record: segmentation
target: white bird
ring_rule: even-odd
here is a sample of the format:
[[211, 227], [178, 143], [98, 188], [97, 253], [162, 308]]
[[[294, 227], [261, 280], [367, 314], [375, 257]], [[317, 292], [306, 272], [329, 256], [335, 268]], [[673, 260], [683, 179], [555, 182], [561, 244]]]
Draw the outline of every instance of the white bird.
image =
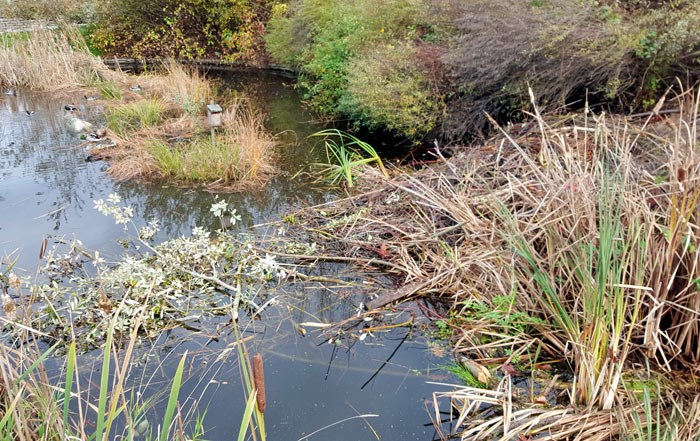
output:
[[63, 116], [65, 125], [70, 133], [75, 136], [79, 135], [79, 134], [88, 132], [92, 129], [93, 125], [87, 121], [80, 118], [75, 114], [76, 110], [76, 107], [72, 105], [66, 105], [64, 108], [65, 111]]

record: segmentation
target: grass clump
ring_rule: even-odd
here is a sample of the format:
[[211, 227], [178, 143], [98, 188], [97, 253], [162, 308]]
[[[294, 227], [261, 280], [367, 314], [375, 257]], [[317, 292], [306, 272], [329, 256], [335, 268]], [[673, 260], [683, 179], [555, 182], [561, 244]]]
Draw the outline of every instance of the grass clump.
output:
[[122, 96], [121, 91], [117, 85], [114, 81], [105, 81], [97, 84], [97, 88], [101, 97], [110, 100], [121, 100]]
[[181, 114], [187, 114], [191, 116], [196, 116], [204, 114], [206, 105], [214, 97], [215, 93], [210, 82], [200, 71], [195, 68], [188, 67], [169, 59], [158, 66], [153, 74], [142, 75], [139, 79], [139, 85], [144, 87], [143, 95], [147, 97], [157, 97], [175, 109]]
[[108, 108], [106, 112], [106, 121], [107, 127], [119, 136], [124, 138], [128, 137], [131, 133], [146, 128], [156, 126], [165, 120], [166, 105], [161, 100], [153, 99], [145, 99], [123, 104]]
[[207, 135], [199, 136], [187, 142], [171, 145], [159, 139], [151, 140], [146, 144], [146, 148], [156, 161], [161, 176], [174, 179], [187, 184], [203, 184], [220, 188], [238, 186], [255, 185], [265, 181], [273, 170], [270, 160], [275, 143], [274, 139], [263, 130], [263, 116], [241, 106], [235, 106], [233, 110], [226, 110], [222, 116], [223, 128], [212, 138]]
[[328, 163], [324, 168], [323, 174], [326, 176], [327, 180], [334, 184], [341, 182], [345, 182], [349, 187], [353, 187], [359, 167], [369, 164], [375, 163], [386, 178], [388, 174], [380, 157], [374, 148], [366, 142], [360, 140], [351, 134], [335, 129], [328, 129], [312, 134], [311, 137], [319, 137], [323, 138], [328, 159]]

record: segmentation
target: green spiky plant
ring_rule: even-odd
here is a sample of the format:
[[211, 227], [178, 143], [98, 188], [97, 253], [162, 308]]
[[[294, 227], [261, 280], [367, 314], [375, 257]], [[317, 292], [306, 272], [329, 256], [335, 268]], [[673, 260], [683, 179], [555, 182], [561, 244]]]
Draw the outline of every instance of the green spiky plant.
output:
[[381, 158], [373, 147], [369, 144], [346, 132], [336, 129], [326, 129], [310, 135], [312, 137], [318, 137], [323, 139], [328, 159], [328, 163], [324, 168], [324, 174], [327, 180], [334, 184], [344, 181], [349, 187], [353, 187], [355, 181], [357, 170], [360, 166], [375, 163], [385, 177], [389, 176]]

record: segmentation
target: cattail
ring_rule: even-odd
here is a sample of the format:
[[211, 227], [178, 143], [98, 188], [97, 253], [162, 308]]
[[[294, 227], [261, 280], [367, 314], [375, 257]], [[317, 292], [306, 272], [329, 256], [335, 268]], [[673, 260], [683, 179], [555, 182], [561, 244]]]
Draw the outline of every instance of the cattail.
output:
[[43, 259], [43, 257], [44, 257], [47, 245], [47, 240], [45, 237], [42, 242], [40, 251], [39, 260]]
[[686, 178], [686, 169], [684, 168], [678, 168], [677, 173], [677, 178], [680, 183], [684, 182]]
[[253, 378], [255, 387], [257, 391], [257, 404], [258, 410], [262, 413], [264, 413], [266, 405], [265, 387], [264, 372], [262, 355], [260, 353], [256, 353], [253, 357]]

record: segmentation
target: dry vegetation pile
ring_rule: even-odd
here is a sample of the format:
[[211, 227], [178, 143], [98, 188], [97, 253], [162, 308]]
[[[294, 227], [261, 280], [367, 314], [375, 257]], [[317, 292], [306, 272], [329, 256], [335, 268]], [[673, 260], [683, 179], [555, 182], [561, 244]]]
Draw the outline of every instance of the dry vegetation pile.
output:
[[[542, 118], [536, 111], [529, 123], [503, 131], [484, 145], [452, 150], [448, 160], [436, 150], [437, 163], [417, 173], [400, 174], [388, 181], [369, 169], [363, 178], [366, 192], [341, 202], [337, 207], [312, 210], [305, 221], [338, 255], [363, 257], [394, 272], [404, 286], [398, 292], [405, 296], [437, 296], [452, 303], [458, 352], [494, 368], [529, 358], [565, 359], [574, 375], [563, 405], [549, 408], [533, 400], [513, 405], [508, 375], [495, 392], [467, 388], [448, 394], [461, 418], [464, 439], [510, 439], [548, 433], [554, 439], [609, 439], [623, 433], [637, 433], [641, 440], [663, 425], [680, 437], [663, 439], [690, 439], [700, 423], [695, 372], [700, 361], [699, 218], [698, 96], [688, 91], [669, 101], [669, 113], [627, 119], [588, 112], [560, 119]], [[510, 298], [510, 306], [497, 317], [485, 314], [475, 319], [471, 305], [484, 302], [497, 312], [496, 300]], [[677, 383], [655, 390], [656, 372], [671, 376]], [[527, 326], [512, 326], [515, 317], [528, 317]]]

